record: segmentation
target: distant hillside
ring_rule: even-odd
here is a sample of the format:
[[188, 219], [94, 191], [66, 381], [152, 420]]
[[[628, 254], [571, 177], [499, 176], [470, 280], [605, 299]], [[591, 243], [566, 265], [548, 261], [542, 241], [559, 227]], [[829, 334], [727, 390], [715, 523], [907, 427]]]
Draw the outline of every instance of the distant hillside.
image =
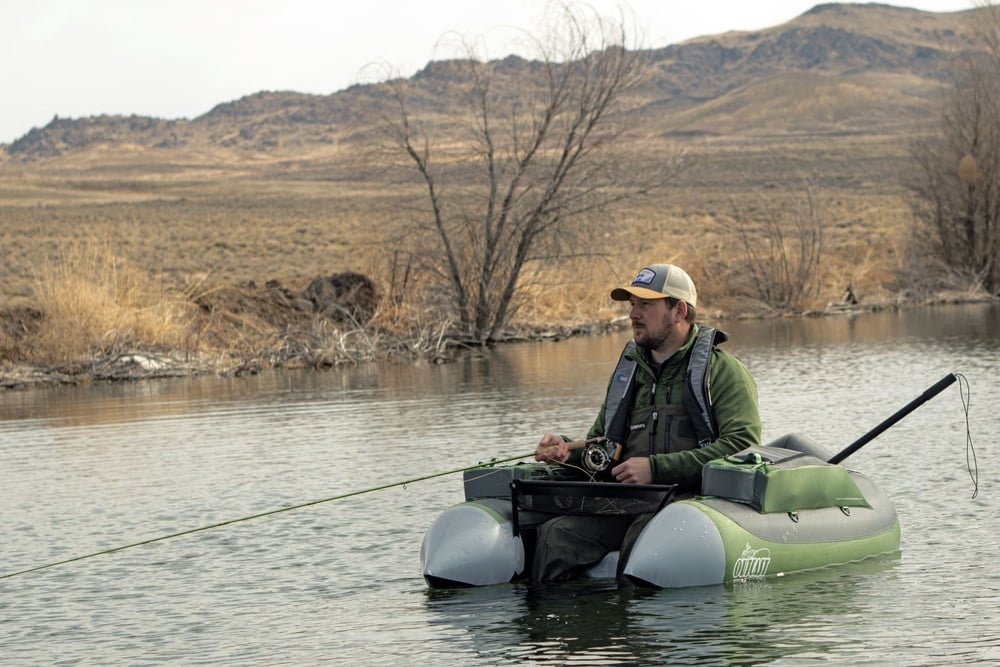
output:
[[[943, 14], [872, 4], [823, 4], [784, 24], [755, 32], [734, 32], [704, 37], [649, 51], [649, 68], [637, 95], [633, 117], [636, 137], [720, 137], [830, 135], [843, 134], [900, 135], [912, 132], [936, 114], [936, 98], [949, 79], [952, 66], [967, 47], [968, 21], [975, 10]], [[371, 131], [372, 109], [383, 100], [379, 85], [360, 85], [326, 96], [284, 92], [263, 92], [220, 105], [194, 120], [165, 120], [134, 116], [102, 116], [78, 119], [57, 118], [0, 149], [0, 161], [32, 161], [53, 159], [96, 144], [129, 144], [166, 151], [227, 149], [254, 154], [286, 154], [345, 149]], [[454, 70], [447, 62], [433, 62], [413, 77], [412, 84], [428, 93], [422, 99], [438, 113], [448, 115], [447, 97], [436, 93], [448, 84]], [[530, 76], [530, 62], [512, 56], [502, 63], [511, 74]]]
[[875, 4], [859, 5], [823, 4], [785, 24], [756, 32], [734, 32], [696, 39], [652, 52], [653, 70], [646, 81], [646, 95], [654, 108], [669, 105], [669, 111], [649, 120], [666, 132], [720, 134], [792, 132], [821, 134], [844, 131], [893, 132], [918, 124], [936, 109], [937, 95], [950, 77], [957, 58], [965, 52], [971, 11], [941, 14]]

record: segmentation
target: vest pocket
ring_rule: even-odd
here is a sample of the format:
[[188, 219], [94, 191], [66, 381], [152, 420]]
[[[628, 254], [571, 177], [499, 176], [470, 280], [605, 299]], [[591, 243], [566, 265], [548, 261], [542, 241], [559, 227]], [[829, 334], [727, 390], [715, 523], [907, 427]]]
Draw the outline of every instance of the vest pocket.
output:
[[672, 448], [670, 451], [682, 451], [696, 448], [698, 439], [693, 421], [685, 414], [676, 417], [672, 423], [672, 431], [670, 441]]
[[647, 407], [633, 411], [624, 452], [624, 458], [649, 456], [653, 454], [659, 454], [689, 450], [697, 447], [697, 437], [693, 423], [682, 406], [676, 405], [666, 406], [661, 405]]

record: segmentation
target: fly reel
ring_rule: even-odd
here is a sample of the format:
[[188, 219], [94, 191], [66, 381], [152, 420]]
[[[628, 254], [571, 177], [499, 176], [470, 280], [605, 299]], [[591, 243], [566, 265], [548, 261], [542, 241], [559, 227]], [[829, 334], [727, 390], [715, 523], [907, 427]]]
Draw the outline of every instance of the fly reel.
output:
[[591, 474], [597, 474], [606, 472], [620, 461], [622, 452], [622, 446], [606, 438], [599, 438], [586, 444], [581, 453], [581, 459], [582, 467]]

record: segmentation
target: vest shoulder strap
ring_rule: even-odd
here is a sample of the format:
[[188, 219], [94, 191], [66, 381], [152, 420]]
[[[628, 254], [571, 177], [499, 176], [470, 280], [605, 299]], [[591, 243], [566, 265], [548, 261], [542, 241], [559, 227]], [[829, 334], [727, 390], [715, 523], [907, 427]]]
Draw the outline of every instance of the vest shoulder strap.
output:
[[727, 333], [711, 327], [699, 327], [699, 332], [689, 352], [688, 365], [683, 384], [682, 400], [689, 417], [692, 421], [698, 440], [698, 447], [705, 447], [717, 438], [719, 432], [713, 415], [709, 376], [713, 348], [729, 339]]
[[628, 424], [635, 384], [636, 362], [628, 358], [628, 352], [635, 347], [635, 342], [630, 340], [625, 346], [613, 374], [606, 398], [604, 415], [605, 437], [616, 443], [624, 443], [628, 433]]

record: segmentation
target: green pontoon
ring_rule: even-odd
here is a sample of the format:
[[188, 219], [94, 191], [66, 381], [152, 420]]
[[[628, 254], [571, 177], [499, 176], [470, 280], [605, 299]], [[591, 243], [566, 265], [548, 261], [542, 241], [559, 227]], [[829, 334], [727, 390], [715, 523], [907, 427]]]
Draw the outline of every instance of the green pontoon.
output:
[[[668, 588], [707, 585], [770, 577], [846, 563], [898, 551], [900, 544], [900, 527], [894, 506], [885, 493], [870, 479], [841, 465], [841, 461], [957, 379], [952, 373], [846, 449], [832, 456], [809, 439], [793, 435], [710, 462], [703, 469], [701, 495], [675, 499], [672, 486], [605, 483], [573, 479], [567, 469], [532, 462], [500, 467], [487, 466], [465, 470], [465, 501], [442, 512], [426, 532], [421, 549], [422, 572], [430, 587], [477, 586], [511, 582], [528, 576], [537, 526], [557, 514], [651, 514], [621, 571], [638, 586]], [[620, 553], [614, 552], [588, 570], [587, 577], [615, 577]]]
[[859, 473], [825, 462], [827, 458], [813, 448], [814, 455], [770, 446], [752, 449], [708, 465], [703, 472], [703, 496], [674, 502], [655, 515], [639, 537], [623, 572], [637, 584], [665, 588], [721, 583], [773, 576], [850, 562], [899, 550], [900, 528], [893, 504], [877, 485]]
[[[444, 511], [426, 533], [421, 552], [423, 575], [431, 587], [487, 585], [515, 581], [529, 573], [536, 526], [557, 514], [656, 513], [640, 535], [624, 568], [625, 575], [639, 586], [668, 588], [706, 585], [766, 577], [854, 561], [898, 550], [901, 532], [893, 504], [875, 484], [860, 474], [826, 462], [829, 457], [805, 437], [787, 437], [766, 447], [755, 447], [704, 467], [702, 495], [674, 501], [672, 486], [615, 484], [572, 480], [563, 469], [541, 464], [475, 468], [465, 472], [466, 501]], [[616, 551], [588, 571], [589, 577], [613, 577], [619, 559]]]

